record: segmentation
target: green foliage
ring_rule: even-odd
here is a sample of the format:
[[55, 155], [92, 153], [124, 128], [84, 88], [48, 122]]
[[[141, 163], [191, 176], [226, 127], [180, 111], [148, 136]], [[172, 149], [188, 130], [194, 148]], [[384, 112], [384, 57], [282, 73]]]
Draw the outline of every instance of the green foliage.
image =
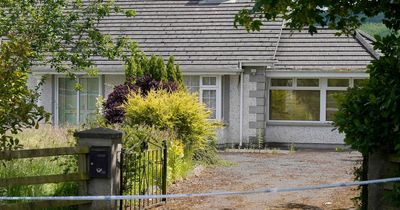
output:
[[263, 19], [272, 20], [279, 18], [283, 18], [286, 22], [286, 26], [294, 30], [302, 30], [306, 27], [310, 33], [316, 33], [319, 26], [340, 30], [343, 34], [352, 34], [362, 23], [366, 18], [373, 17], [382, 14], [384, 15], [383, 23], [391, 30], [397, 31], [400, 27], [400, 14], [398, 11], [398, 2], [390, 0], [377, 1], [363, 0], [356, 0], [351, 2], [343, 1], [308, 0], [303, 1], [281, 0], [256, 0], [253, 8], [248, 9], [244, 9], [235, 16], [235, 25], [239, 24], [245, 27], [249, 31], [259, 30]]
[[49, 116], [45, 111], [43, 107], [37, 105], [36, 102], [39, 95], [36, 90], [29, 90], [27, 86], [27, 77], [28, 71], [24, 70], [23, 66], [27, 65], [30, 52], [29, 47], [15, 39], [9, 42], [1, 43], [0, 54], [0, 80], [2, 84], [0, 87], [0, 151], [3, 150], [17, 149], [22, 147], [18, 139], [9, 134], [17, 134], [23, 128], [28, 128], [37, 127], [40, 120], [44, 118], [47, 122]]
[[389, 203], [394, 207], [396, 206], [396, 207], [400, 206], [400, 184], [396, 183], [393, 183], [393, 190], [389, 191], [385, 191], [385, 200]]
[[147, 57], [143, 51], [139, 52], [138, 53], [137, 47], [134, 43], [131, 47], [131, 55], [129, 56], [124, 57], [125, 63], [125, 74], [127, 78], [132, 77], [132, 78], [137, 77], [144, 76], [144, 74], [149, 72], [148, 67], [148, 62], [149, 62]]
[[160, 79], [160, 69], [157, 68], [157, 56], [156, 56], [153, 54], [152, 54], [149, 61], [148, 66], [148, 73], [145, 70], [145, 75], [148, 74], [149, 74], [151, 78], [155, 78], [153, 79], [160, 81], [161, 77]]
[[185, 146], [185, 153], [187, 154], [192, 152], [197, 149], [203, 149], [208, 144], [209, 140], [214, 138], [217, 124], [208, 120], [209, 113], [204, 105], [198, 102], [197, 95], [191, 94], [183, 90], [170, 93], [163, 90], [153, 90], [148, 93], [147, 97], [143, 98], [140, 93], [132, 93], [128, 98], [127, 102], [124, 106], [126, 113], [125, 117], [127, 125], [132, 126], [143, 124], [155, 127], [162, 130], [168, 130], [176, 132], [177, 137], [180, 139]]
[[125, 72], [126, 78], [134, 78], [144, 76], [148, 76], [152, 79], [157, 81], [166, 82], [171, 82], [183, 85], [183, 77], [179, 68], [179, 65], [175, 65], [173, 56], [169, 57], [167, 64], [165, 64], [162, 56], [158, 56], [152, 54], [149, 60], [146, 55], [143, 51], [138, 51], [136, 44], [131, 45], [131, 56], [124, 56], [125, 64]]
[[[124, 107], [125, 111], [125, 123], [121, 124], [125, 134], [123, 147], [128, 151], [132, 151], [139, 153], [145, 149], [149, 149], [160, 148], [154, 145], [161, 145], [162, 140], [166, 140], [168, 148], [168, 184], [177, 179], [183, 178], [193, 167], [193, 161], [199, 162], [203, 164], [214, 164], [219, 163], [215, 147], [215, 130], [218, 124], [207, 120], [209, 114], [204, 105], [198, 102], [198, 97], [183, 90], [179, 90], [175, 92], [168, 92], [164, 90], [150, 90], [145, 98], [141, 93], [131, 92]], [[139, 176], [140, 172], [134, 167], [126, 166]], [[134, 183], [139, 185], [142, 183]]]
[[[175, 68], [174, 61], [174, 57], [172, 56], [170, 56], [166, 67], [167, 76], [167, 80], [170, 81], [178, 81], [178, 78], [177, 73], [180, 74], [179, 67], [180, 66], [176, 66]], [[182, 82], [182, 80], [179, 81]]]
[[384, 38], [378, 38], [375, 44], [382, 51], [383, 55], [380, 59], [372, 62], [368, 69], [371, 78], [360, 88], [354, 88], [348, 91], [343, 97], [339, 99], [339, 111], [335, 116], [334, 121], [340, 132], [346, 133], [345, 142], [364, 154], [368, 154], [380, 150], [390, 153], [396, 152], [400, 154], [400, 56], [400, 35], [392, 34]]
[[[134, 125], [132, 126], [125, 126], [121, 128], [125, 134], [123, 141], [123, 146], [125, 151], [129, 151], [138, 154], [142, 152], [144, 145], [148, 150], [156, 149], [160, 149], [163, 140], [167, 141], [168, 155], [168, 175], [167, 180], [169, 184], [176, 180], [185, 177], [188, 172], [192, 167], [192, 163], [191, 158], [184, 154], [184, 146], [174, 133], [174, 132], [162, 130], [157, 129], [157, 128], [144, 125]], [[138, 170], [133, 166], [128, 166], [128, 170], [133, 171], [131, 172]], [[155, 156], [150, 157], [155, 159]]]
[[290, 144], [288, 149], [290, 153], [292, 153], [296, 152], [296, 148], [294, 143], [292, 143]]
[[[368, 66], [368, 72], [370, 75], [370, 79], [360, 87], [351, 89], [338, 100], [339, 104], [339, 111], [335, 114], [334, 123], [341, 133], [345, 133], [345, 142], [355, 149], [362, 153], [364, 159], [361, 171], [362, 180], [366, 180], [368, 172], [368, 155], [378, 151], [389, 154], [395, 154], [400, 155], [400, 56], [400, 35], [393, 33], [383, 38], [378, 37], [374, 47], [381, 49], [382, 55], [379, 60], [372, 61], [372, 64]], [[368, 197], [366, 187], [363, 187], [362, 193], [360, 197], [362, 201], [362, 208], [366, 210]], [[391, 196], [398, 196], [398, 193]]]
[[217, 143], [216, 138], [212, 138], [214, 139], [209, 139], [207, 143], [204, 147], [204, 148], [194, 150], [192, 159], [202, 165], [208, 165], [208, 166], [228, 164], [226, 163], [229, 163], [219, 158], [217, 152]]
[[263, 129], [257, 129], [256, 137], [257, 139], [257, 149], [261, 149], [264, 148], [264, 133]]
[[128, 9], [125, 13], [126, 16], [128, 17], [132, 17], [136, 16], [136, 11], [131, 9], [129, 11]]
[[365, 23], [360, 26], [360, 29], [365, 32], [372, 36], [373, 36], [377, 35], [382, 37], [387, 35], [391, 32], [390, 31], [383, 23]]
[[[16, 149], [21, 147], [17, 139], [11, 137], [10, 133], [15, 134], [23, 128], [38, 127], [38, 122], [42, 119], [46, 120], [50, 117], [41, 106], [37, 106], [35, 102], [38, 97], [38, 86], [36, 90], [27, 90], [27, 77], [34, 65], [49, 66], [58, 72], [67, 73], [72, 79], [76, 79], [75, 72], [80, 71], [85, 71], [92, 75], [96, 74], [97, 70], [91, 58], [97, 56], [109, 59], [114, 59], [123, 55], [126, 48], [132, 44], [124, 37], [114, 38], [97, 30], [98, 22], [113, 13], [125, 13], [122, 9], [116, 6], [113, 1], [104, 0], [94, 1], [89, 1], [83, 4], [81, 0], [40, 1], [36, 0], [27, 1], [15, 0], [0, 0], [0, 39], [7, 41], [0, 41], [0, 79], [2, 83], [0, 90], [0, 150], [9, 149]], [[135, 11], [129, 10], [126, 15], [133, 16]]]
[[[58, 174], [73, 173], [77, 171], [77, 162], [74, 156], [62, 156], [58, 157], [31, 158], [0, 162], [0, 178], [11, 178], [29, 176], [34, 176]], [[14, 137], [20, 140], [21, 144], [28, 149], [50, 148], [57, 147], [64, 147], [71, 146], [75, 140], [72, 135], [67, 129], [55, 128], [49, 125], [47, 126], [42, 126], [38, 129], [25, 129]], [[0, 188], [0, 196], [48, 196], [77, 195], [78, 187], [76, 183], [61, 183], [57, 184], [51, 184], [29, 185], [10, 187]]]
[[[130, 46], [130, 42], [125, 38], [112, 38], [111, 36], [101, 32], [97, 27], [99, 22], [111, 14], [124, 14], [125, 11], [115, 5], [114, 1], [99, 0], [101, 1], [90, 1], [82, 5], [82, 0], [60, 1], [37, 1], [4, 0], [0, 2], [0, 37], [5, 37], [13, 42], [18, 44], [15, 48], [19, 46], [23, 46], [27, 48], [27, 65], [19, 67], [30, 68], [34, 60], [38, 64], [49, 65], [57, 71], [71, 73], [78, 71], [86, 70], [94, 67], [94, 63], [90, 58], [94, 56], [99, 56], [111, 59], [121, 56], [126, 48]], [[134, 13], [131, 9], [126, 12], [131, 15]], [[14, 54], [19, 57], [20, 55]]]

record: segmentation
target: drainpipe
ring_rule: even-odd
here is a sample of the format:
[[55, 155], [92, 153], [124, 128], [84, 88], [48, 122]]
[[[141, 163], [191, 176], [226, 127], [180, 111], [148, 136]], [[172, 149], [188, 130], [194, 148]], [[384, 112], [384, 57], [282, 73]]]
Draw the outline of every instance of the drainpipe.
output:
[[[240, 74], [240, 110], [239, 112], [240, 116], [239, 125], [240, 123], [239, 134], [239, 146], [241, 149], [243, 142], [243, 88], [244, 78], [243, 69]], [[239, 66], [239, 68], [242, 69], [242, 65], [240, 61]]]

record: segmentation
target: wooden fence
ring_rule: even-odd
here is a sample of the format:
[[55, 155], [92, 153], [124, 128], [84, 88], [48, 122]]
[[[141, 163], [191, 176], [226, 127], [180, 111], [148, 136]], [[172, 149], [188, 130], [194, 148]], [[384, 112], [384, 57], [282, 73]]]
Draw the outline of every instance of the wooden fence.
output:
[[[31, 150], [1, 151], [0, 154], [0, 161], [15, 160], [15, 159], [32, 158], [56, 156], [69, 155], [78, 155], [78, 169], [77, 173], [52, 175], [34, 176], [15, 178], [0, 179], [0, 187], [10, 187], [24, 185], [45, 184], [50, 183], [73, 182], [79, 182], [79, 195], [87, 195], [87, 191], [86, 182], [89, 178], [87, 170], [87, 158], [89, 151], [89, 147], [63, 147], [61, 148], [33, 149]], [[8, 204], [0, 204], [0, 209], [4, 210], [13, 209], [40, 209], [60, 207], [80, 205], [91, 203], [91, 201], [39, 201], [35, 202], [23, 202]]]

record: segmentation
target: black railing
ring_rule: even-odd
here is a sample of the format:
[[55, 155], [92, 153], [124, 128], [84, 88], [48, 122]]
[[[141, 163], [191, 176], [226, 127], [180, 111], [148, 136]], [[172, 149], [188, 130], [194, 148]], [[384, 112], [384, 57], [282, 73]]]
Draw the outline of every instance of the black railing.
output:
[[[152, 148], [149, 150], [147, 145], [143, 146], [144, 151], [139, 152], [135, 151], [123, 150], [121, 154], [121, 195], [157, 195], [166, 194], [167, 186], [167, 146], [165, 141], [163, 141], [162, 145], [152, 144]], [[135, 209], [142, 209], [161, 204], [167, 200], [165, 199], [149, 199], [127, 200], [120, 200], [120, 210]]]

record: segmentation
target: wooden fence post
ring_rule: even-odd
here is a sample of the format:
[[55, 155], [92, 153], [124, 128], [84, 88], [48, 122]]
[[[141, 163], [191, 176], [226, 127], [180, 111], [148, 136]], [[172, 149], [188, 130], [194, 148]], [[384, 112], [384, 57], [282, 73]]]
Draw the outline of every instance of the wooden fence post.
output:
[[[78, 138], [78, 146], [90, 146], [90, 151], [85, 163], [79, 162], [79, 171], [83, 172], [87, 170], [90, 178], [85, 185], [81, 185], [80, 190], [83, 194], [86, 190], [87, 195], [93, 196], [100, 195], [118, 195], [120, 191], [120, 174], [121, 172], [118, 163], [122, 147], [122, 132], [106, 128], [96, 128], [74, 133], [74, 136]], [[94, 201], [88, 206], [82, 206], [82, 209], [90, 209], [109, 210], [117, 208], [117, 201]]]

